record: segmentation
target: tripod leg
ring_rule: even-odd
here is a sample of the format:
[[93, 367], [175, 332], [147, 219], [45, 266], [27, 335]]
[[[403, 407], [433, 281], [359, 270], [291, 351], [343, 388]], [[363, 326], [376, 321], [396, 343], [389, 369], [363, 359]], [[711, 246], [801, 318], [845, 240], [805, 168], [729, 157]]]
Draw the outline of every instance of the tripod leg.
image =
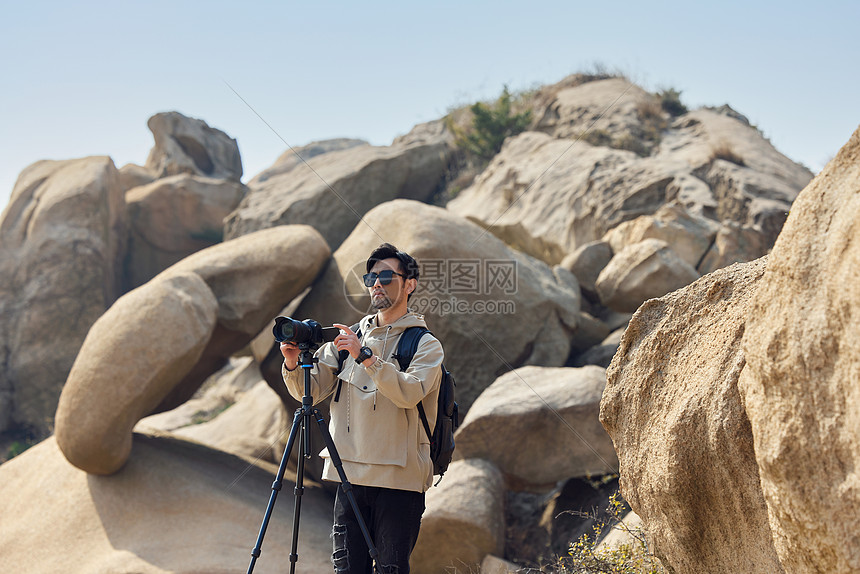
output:
[[342, 488], [350, 504], [359, 525], [368, 548], [371, 559], [375, 562], [378, 558], [378, 551], [373, 542], [365, 521], [360, 511], [352, 489], [353, 487], [347, 478], [340, 458], [328, 429], [326, 422], [319, 409], [314, 409], [313, 412], [314, 417], [318, 424], [320, 429], [331, 460], [337, 471], [342, 484]]
[[278, 494], [282, 487], [283, 479], [292, 448], [296, 439], [302, 423], [302, 416], [303, 409], [298, 409], [295, 414], [288, 441], [280, 463], [278, 472], [272, 486], [272, 491], [255, 546], [251, 553], [252, 558], [246, 574], [252, 574], [257, 559], [261, 553], [261, 547]]
[[291, 553], [289, 557], [290, 563], [290, 574], [294, 574], [298, 557], [297, 549], [302, 500], [304, 489], [303, 485], [304, 469], [304, 463], [307, 453], [305, 449], [308, 442], [308, 435], [309, 427], [308, 423], [310, 416], [306, 408], [302, 408], [303, 412], [301, 426], [301, 434], [304, 440], [300, 440], [300, 450], [298, 458], [295, 492], [294, 519], [292, 533], [292, 538]]

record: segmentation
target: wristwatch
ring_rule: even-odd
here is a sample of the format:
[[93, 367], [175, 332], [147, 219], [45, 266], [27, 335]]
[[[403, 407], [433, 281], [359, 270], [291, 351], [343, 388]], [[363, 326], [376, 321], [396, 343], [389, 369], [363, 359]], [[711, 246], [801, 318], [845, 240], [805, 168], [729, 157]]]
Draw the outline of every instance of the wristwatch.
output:
[[356, 363], [360, 364], [373, 356], [373, 351], [369, 347], [365, 346], [361, 348], [359, 353], [355, 360]]

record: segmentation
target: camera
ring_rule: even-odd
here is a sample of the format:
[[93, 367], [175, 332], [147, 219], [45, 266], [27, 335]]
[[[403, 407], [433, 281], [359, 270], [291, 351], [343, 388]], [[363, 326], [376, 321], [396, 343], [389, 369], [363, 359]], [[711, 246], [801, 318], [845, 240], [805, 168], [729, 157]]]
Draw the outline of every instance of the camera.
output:
[[275, 319], [275, 324], [273, 330], [274, 337], [279, 342], [291, 342], [297, 344], [307, 344], [311, 346], [317, 346], [325, 342], [329, 342], [333, 341], [340, 331], [337, 327], [323, 327], [316, 321], [309, 319], [302, 321], [296, 320], [289, 317], [280, 316]]

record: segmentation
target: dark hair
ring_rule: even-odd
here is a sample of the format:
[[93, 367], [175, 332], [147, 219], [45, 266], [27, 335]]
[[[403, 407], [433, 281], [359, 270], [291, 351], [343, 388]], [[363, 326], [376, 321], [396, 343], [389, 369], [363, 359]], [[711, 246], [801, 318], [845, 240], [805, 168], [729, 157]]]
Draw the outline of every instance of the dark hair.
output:
[[395, 258], [399, 260], [400, 264], [400, 271], [405, 275], [405, 279], [413, 278], [417, 280], [419, 277], [419, 266], [417, 262], [412, 256], [405, 252], [399, 250], [390, 243], [383, 243], [373, 250], [366, 262], [366, 271], [369, 272], [375, 263], [382, 260], [390, 258]]

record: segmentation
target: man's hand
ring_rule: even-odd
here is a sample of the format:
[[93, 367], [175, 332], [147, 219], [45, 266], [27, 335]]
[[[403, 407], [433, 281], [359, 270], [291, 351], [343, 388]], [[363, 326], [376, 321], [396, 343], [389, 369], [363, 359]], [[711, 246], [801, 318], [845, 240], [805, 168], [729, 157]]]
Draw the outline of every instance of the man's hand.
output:
[[333, 326], [338, 328], [342, 331], [334, 340], [335, 347], [339, 350], [347, 350], [353, 359], [357, 357], [361, 349], [361, 345], [358, 336], [349, 328], [351, 327], [341, 324], [333, 323]]
[[300, 351], [299, 347], [295, 343], [287, 341], [280, 342], [280, 350], [285, 359], [285, 364], [288, 370], [294, 370], [298, 365], [298, 359]]

